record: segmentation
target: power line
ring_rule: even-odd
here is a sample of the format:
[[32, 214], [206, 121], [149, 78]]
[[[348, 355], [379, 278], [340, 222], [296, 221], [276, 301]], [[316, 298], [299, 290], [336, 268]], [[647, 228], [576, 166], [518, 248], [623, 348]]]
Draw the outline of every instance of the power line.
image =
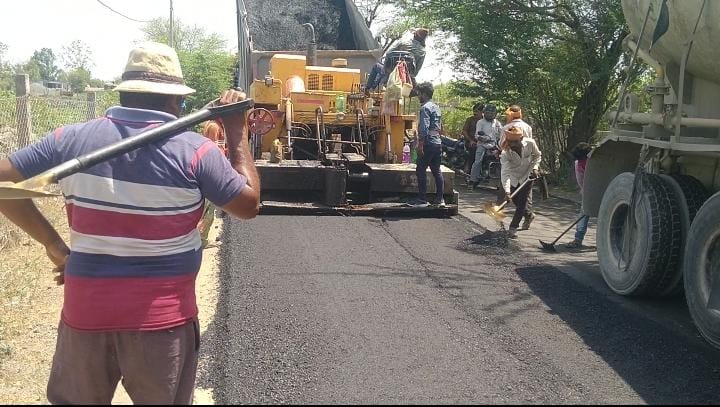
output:
[[95, 0], [99, 3], [111, 11], [129, 20], [141, 23], [148, 23], [152, 21], [150, 20], [140, 20], [132, 18], [126, 15], [115, 10], [100, 0]]

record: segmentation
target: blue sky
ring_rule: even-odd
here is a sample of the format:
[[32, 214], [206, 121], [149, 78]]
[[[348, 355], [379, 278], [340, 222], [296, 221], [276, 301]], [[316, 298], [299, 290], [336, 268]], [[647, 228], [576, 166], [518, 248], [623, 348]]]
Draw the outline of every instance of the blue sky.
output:
[[[51, 48], [58, 55], [64, 45], [79, 39], [86, 43], [92, 51], [95, 65], [92, 69], [93, 76], [105, 80], [111, 80], [122, 72], [128, 53], [135, 43], [142, 39], [141, 23], [129, 20], [112, 12], [95, 0], [24, 0], [11, 7], [4, 5], [0, 19], [0, 41], [9, 46], [7, 57], [14, 63], [28, 60], [35, 50], [45, 47]], [[226, 39], [231, 51], [236, 41], [236, 9], [234, 0], [173, 0], [175, 18], [189, 25], [197, 25], [221, 35]], [[169, 0], [102, 0], [105, 4], [135, 20], [148, 20], [159, 17], [169, 17]], [[432, 38], [428, 42], [428, 57], [419, 77], [420, 81], [447, 82], [452, 76], [451, 68], [435, 60]]]

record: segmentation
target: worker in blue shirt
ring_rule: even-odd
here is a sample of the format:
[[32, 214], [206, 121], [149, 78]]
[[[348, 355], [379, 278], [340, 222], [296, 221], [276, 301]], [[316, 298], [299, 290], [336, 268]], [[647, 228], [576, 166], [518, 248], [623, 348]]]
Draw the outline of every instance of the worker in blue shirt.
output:
[[419, 113], [417, 152], [418, 156], [416, 172], [418, 180], [419, 192], [417, 199], [410, 202], [412, 206], [429, 206], [426, 198], [427, 188], [427, 170], [429, 166], [436, 182], [436, 204], [441, 207], [445, 206], [443, 195], [444, 187], [444, 181], [441, 169], [442, 143], [440, 135], [442, 126], [442, 116], [439, 107], [432, 100], [434, 89], [432, 84], [427, 82], [417, 85], [416, 89], [421, 105]]

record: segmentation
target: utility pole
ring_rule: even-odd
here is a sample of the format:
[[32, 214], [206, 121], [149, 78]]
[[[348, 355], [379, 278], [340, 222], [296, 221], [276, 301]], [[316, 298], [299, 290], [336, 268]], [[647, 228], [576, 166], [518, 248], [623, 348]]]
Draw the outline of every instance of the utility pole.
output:
[[173, 0], [170, 0], [170, 19], [169, 26], [170, 30], [169, 35], [169, 45], [174, 48], [174, 26], [173, 5]]

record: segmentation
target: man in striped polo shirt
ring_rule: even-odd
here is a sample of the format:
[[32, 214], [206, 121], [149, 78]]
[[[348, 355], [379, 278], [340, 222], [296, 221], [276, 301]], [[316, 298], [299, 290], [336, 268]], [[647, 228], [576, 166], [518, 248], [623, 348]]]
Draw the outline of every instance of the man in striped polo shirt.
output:
[[[60, 283], [64, 280], [64, 300], [55, 354], [48, 386], [48, 400], [55, 404], [109, 404], [120, 379], [135, 404], [187, 404], [192, 402], [199, 345], [198, 311], [195, 296], [195, 281], [202, 258], [201, 239], [197, 228], [206, 198], [230, 214], [240, 218], [252, 218], [258, 213], [260, 184], [248, 144], [244, 113], [224, 117], [228, 147], [229, 161], [215, 143], [197, 133], [185, 131], [65, 178], [60, 183], [66, 202], [68, 219], [71, 231], [69, 251], [61, 238], [30, 200], [0, 202], [0, 211], [44, 246], [51, 260], [56, 264]], [[65, 126], [0, 162], [0, 181], [21, 181], [66, 161], [177, 118], [184, 98], [195, 91], [185, 85], [176, 52], [163, 44], [146, 43], [131, 51], [121, 84], [117, 88], [122, 106], [109, 109], [104, 117], [81, 124]], [[244, 99], [244, 93], [227, 90], [219, 103], [230, 103]]]

